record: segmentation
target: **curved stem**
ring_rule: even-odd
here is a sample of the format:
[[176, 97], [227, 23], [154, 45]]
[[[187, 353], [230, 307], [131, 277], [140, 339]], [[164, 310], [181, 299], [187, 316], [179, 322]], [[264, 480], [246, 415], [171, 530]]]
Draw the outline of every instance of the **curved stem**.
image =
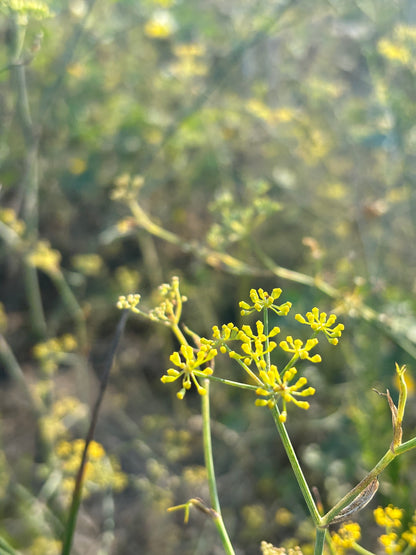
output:
[[207, 391], [206, 395], [201, 396], [201, 402], [203, 425], [203, 441], [205, 464], [207, 471], [210, 496], [210, 500], [212, 507], [215, 511], [214, 521], [225, 551], [227, 555], [235, 555], [234, 551], [222, 518], [216, 482], [213, 457], [211, 437], [210, 414], [209, 385], [209, 380], [205, 378], [203, 385]]

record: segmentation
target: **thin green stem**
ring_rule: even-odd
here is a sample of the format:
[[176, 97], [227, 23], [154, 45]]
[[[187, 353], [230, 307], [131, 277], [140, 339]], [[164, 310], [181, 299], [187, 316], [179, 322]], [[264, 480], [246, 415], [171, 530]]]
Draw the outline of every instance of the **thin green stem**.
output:
[[209, 380], [205, 378], [203, 385], [207, 392], [206, 395], [201, 396], [201, 404], [203, 424], [203, 440], [205, 464], [207, 472], [211, 504], [216, 513], [214, 521], [221, 539], [224, 549], [227, 555], [234, 555], [234, 551], [222, 518], [216, 482], [211, 437], [210, 410], [209, 387]]
[[256, 386], [239, 382], [237, 382], [223, 378], [218, 377], [213, 375], [209, 376], [205, 376], [201, 371], [200, 375], [196, 370], [194, 373], [199, 376], [206, 378], [211, 381], [214, 381], [222, 383], [222, 384], [247, 390], [254, 391], [259, 387], [257, 386]]
[[84, 313], [61, 271], [56, 272], [49, 272], [48, 274], [52, 280], [61, 297], [63, 302], [74, 320], [81, 352], [85, 353], [88, 347], [87, 336], [87, 332]]
[[374, 555], [374, 553], [366, 549], [360, 545], [356, 543], [354, 543], [352, 547], [353, 547], [354, 551], [363, 555]]
[[299, 486], [301, 490], [310, 513], [316, 526], [321, 525], [321, 518], [303, 473], [295, 452], [284, 424], [280, 420], [280, 412], [276, 405], [272, 407], [272, 413], [275, 423], [291, 465]]
[[[237, 358], [235, 358], [236, 361], [247, 373], [259, 386], [263, 386], [263, 383], [260, 379], [241, 359]], [[225, 346], [228, 352], [231, 352], [231, 350], [227, 345]]]

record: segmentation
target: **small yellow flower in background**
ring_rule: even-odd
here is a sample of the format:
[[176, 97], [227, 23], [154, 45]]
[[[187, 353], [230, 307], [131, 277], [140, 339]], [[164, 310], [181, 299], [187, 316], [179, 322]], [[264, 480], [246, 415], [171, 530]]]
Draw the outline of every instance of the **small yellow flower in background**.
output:
[[380, 535], [379, 540], [380, 544], [384, 547], [385, 553], [390, 554], [401, 552], [403, 549], [403, 544], [398, 539], [398, 535], [393, 532], [389, 532], [391, 533]]
[[302, 555], [302, 549], [298, 546], [294, 547], [287, 550], [281, 547], [279, 548], [272, 546], [274, 545], [265, 541], [261, 541], [261, 549], [262, 555]]
[[78, 62], [74, 62], [76, 63], [69, 64], [67, 68], [67, 73], [73, 77], [78, 78], [79, 78], [83, 77], [86, 73], [86, 66]]
[[60, 555], [62, 548], [62, 542], [57, 540], [42, 536], [35, 539], [30, 547], [30, 555]]
[[294, 520], [294, 514], [285, 508], [280, 508], [276, 511], [275, 516], [275, 522], [281, 526], [287, 526], [291, 524]]
[[66, 334], [58, 338], [52, 338], [44, 342], [36, 344], [33, 348], [33, 355], [40, 363], [42, 370], [48, 375], [52, 374], [57, 370], [59, 363], [63, 361], [67, 358], [69, 353], [75, 351], [77, 347], [77, 342], [74, 336], [70, 334]]
[[[73, 396], [67, 396], [56, 401], [47, 414], [41, 417], [40, 422], [42, 433], [49, 442], [54, 443], [60, 440], [68, 435], [68, 430], [75, 424], [84, 419], [88, 412], [88, 407]], [[42, 396], [42, 392], [37, 388], [38, 395]], [[42, 384], [45, 380], [42, 380], [38, 383]], [[48, 394], [48, 390], [43, 394]]]
[[72, 257], [71, 261], [73, 266], [79, 271], [87, 276], [95, 276], [99, 275], [103, 268], [103, 260], [98, 254], [92, 253], [90, 254], [79, 254]]
[[16, 12], [19, 16], [19, 23], [26, 24], [28, 17], [33, 17], [34, 19], [41, 20], [47, 18], [52, 17], [52, 13], [46, 3], [39, 0], [2, 0], [2, 7], [8, 8], [12, 11]]
[[299, 322], [310, 326], [313, 331], [318, 332], [320, 331], [324, 333], [330, 343], [337, 346], [338, 340], [344, 329], [344, 325], [340, 323], [334, 326], [337, 318], [336, 315], [332, 314], [328, 317], [324, 311], [320, 313], [318, 308], [314, 307], [311, 311], [306, 313], [306, 319], [300, 314], [295, 314], [295, 319]]
[[110, 194], [110, 199], [120, 201], [125, 201], [129, 202], [137, 198], [138, 193], [144, 184], [144, 180], [143, 176], [139, 175], [132, 176], [128, 173], [124, 173], [117, 177], [114, 183], [114, 187]]
[[2, 222], [15, 232], [18, 236], [22, 237], [25, 231], [26, 227], [24, 222], [17, 217], [16, 212], [12, 209], [8, 208], [0, 209], [0, 222]]
[[175, 20], [173, 16], [169, 11], [164, 10], [160, 10], [155, 12], [150, 19], [146, 22], [144, 30], [145, 33], [148, 37], [158, 39], [165, 39], [171, 36], [175, 31], [177, 26]]
[[332, 533], [331, 535], [333, 543], [336, 548], [337, 554], [341, 555], [346, 549], [354, 547], [352, 546], [361, 539], [361, 530], [359, 524], [354, 522], [345, 522], [340, 528], [337, 533]]
[[133, 291], [137, 289], [140, 283], [140, 275], [138, 271], [133, 269], [126, 266], [121, 266], [116, 269], [115, 274], [115, 278], [120, 289], [126, 291]]
[[30, 265], [42, 270], [47, 273], [51, 273], [55, 274], [60, 272], [60, 268], [61, 255], [58, 251], [51, 248], [49, 241], [44, 240], [40, 240], [33, 251], [27, 255], [27, 259]]
[[80, 175], [85, 172], [87, 168], [87, 164], [85, 160], [81, 158], [75, 157], [69, 159], [69, 166], [68, 168], [70, 172], [74, 175]]
[[174, 54], [178, 57], [199, 57], [203, 56], [206, 52], [205, 46], [200, 43], [185, 43], [174, 46]]
[[178, 323], [180, 319], [183, 303], [187, 301], [187, 297], [180, 293], [179, 284], [179, 279], [177, 276], [173, 276], [170, 284], [165, 283], [158, 287], [158, 294], [161, 299], [158, 306], [157, 306], [148, 313], [151, 320], [162, 322], [169, 326], [173, 323]]
[[401, 537], [408, 545], [412, 547], [416, 547], [416, 525], [411, 525], [407, 531], [403, 532]]
[[293, 353], [297, 357], [303, 360], [306, 359], [314, 363], [318, 363], [322, 360], [320, 355], [318, 354], [310, 356], [309, 351], [313, 348], [318, 344], [318, 339], [315, 338], [307, 340], [305, 346], [303, 346], [303, 341], [299, 339], [294, 340], [292, 336], [287, 336], [286, 341], [282, 341], [278, 344], [282, 350], [289, 353]]
[[399, 528], [402, 524], [403, 513], [404, 514], [403, 510], [393, 506], [391, 504], [384, 508], [380, 506], [375, 509], [373, 513], [376, 522], [379, 526], [387, 528]]
[[187, 44], [181, 44], [174, 47], [174, 53], [178, 60], [177, 62], [172, 64], [171, 69], [172, 73], [177, 76], [191, 77], [192, 76], [204, 76], [208, 71], [207, 65], [198, 59], [205, 55], [206, 49], [201, 43], [189, 43]]
[[130, 294], [126, 296], [119, 296], [117, 304], [117, 308], [121, 310], [127, 309], [140, 315], [140, 310], [136, 307], [139, 303], [141, 298], [141, 294]]
[[190, 389], [193, 382], [196, 387], [199, 394], [202, 395], [206, 394], [206, 389], [201, 386], [196, 378], [195, 374], [203, 376], [209, 376], [214, 372], [209, 366], [201, 369], [201, 365], [205, 364], [210, 361], [218, 354], [217, 350], [208, 345], [202, 344], [195, 357], [195, 351], [190, 345], [181, 345], [179, 352], [175, 352], [170, 356], [170, 360], [180, 369], [180, 371], [173, 368], [169, 368], [166, 373], [161, 379], [162, 383], [169, 383], [175, 381], [182, 376], [182, 388], [177, 394], [178, 399], [183, 399], [186, 391]]
[[[103, 446], [99, 443], [93, 440], [88, 446], [87, 463], [85, 467], [83, 496], [88, 497], [92, 492], [105, 490], [111, 488], [117, 491], [121, 491], [127, 484], [127, 475], [121, 471], [119, 462], [114, 458], [108, 457]], [[70, 441], [61, 441], [56, 447], [55, 452], [59, 460], [64, 477], [62, 483], [63, 491], [69, 494], [72, 493], [74, 485], [74, 477], [80, 465], [85, 442], [82, 438]]]
[[280, 297], [282, 290], [279, 288], [274, 288], [271, 294], [260, 288], [259, 290], [251, 289], [249, 295], [253, 304], [251, 305], [244, 301], [240, 301], [239, 305], [241, 309], [241, 315], [248, 315], [255, 311], [259, 312], [266, 308], [269, 308], [279, 315], [287, 315], [292, 305], [289, 301], [281, 305], [277, 305], [273, 302]]
[[389, 60], [398, 62], [404, 65], [408, 65], [412, 59], [412, 53], [405, 45], [398, 43], [392, 41], [387, 39], [381, 39], [377, 45], [377, 49], [380, 54]]

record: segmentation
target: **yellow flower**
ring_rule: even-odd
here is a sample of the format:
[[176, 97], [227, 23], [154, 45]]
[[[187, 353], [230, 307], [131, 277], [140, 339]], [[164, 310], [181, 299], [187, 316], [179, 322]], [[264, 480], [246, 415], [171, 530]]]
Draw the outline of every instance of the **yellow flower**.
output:
[[72, 258], [72, 263], [75, 268], [79, 271], [87, 276], [95, 276], [99, 275], [103, 268], [103, 260], [98, 254], [92, 253], [90, 254], [81, 254], [77, 255]]
[[173, 34], [176, 29], [176, 23], [171, 13], [165, 10], [161, 10], [155, 12], [150, 19], [146, 22], [144, 30], [145, 34], [149, 37], [159, 39], [163, 39], [167, 38]]
[[264, 333], [264, 324], [260, 321], [256, 321], [257, 334], [254, 333], [249, 325], [243, 325], [238, 335], [238, 339], [242, 342], [241, 349], [245, 353], [241, 355], [234, 351], [230, 351], [229, 354], [230, 358], [242, 360], [246, 366], [250, 366], [253, 361], [259, 370], [265, 369], [267, 365], [265, 355], [273, 351], [277, 345], [274, 341], [269, 341], [268, 346], [267, 345], [267, 340], [280, 332], [280, 328], [275, 326], [266, 337]]
[[314, 338], [312, 339], [308, 339], [304, 347], [303, 345], [303, 341], [299, 339], [293, 340], [293, 336], [287, 336], [285, 341], [281, 341], [279, 345], [281, 349], [289, 353], [293, 353], [295, 357], [302, 359], [306, 359], [314, 363], [322, 362], [321, 356], [318, 354], [310, 356], [309, 351], [313, 348], [318, 344], [318, 339]]
[[292, 305], [289, 301], [281, 305], [277, 305], [273, 302], [280, 297], [282, 290], [279, 288], [274, 288], [271, 294], [261, 288], [257, 290], [251, 288], [249, 296], [253, 304], [251, 305], [244, 301], [240, 301], [239, 305], [241, 309], [241, 315], [247, 315], [255, 311], [259, 312], [266, 308], [272, 310], [279, 315], [287, 315]]
[[381, 39], [378, 43], [377, 48], [380, 54], [389, 60], [396, 61], [402, 64], [406, 65], [410, 63], [412, 59], [412, 54], [410, 50], [405, 46], [401, 44], [391, 41], [387, 39]]
[[342, 553], [345, 549], [352, 548], [356, 542], [360, 541], [361, 535], [361, 530], [359, 524], [354, 522], [345, 522], [340, 528], [337, 533], [332, 533], [332, 540], [337, 549], [337, 553]]
[[49, 242], [45, 240], [39, 240], [35, 248], [32, 252], [28, 254], [27, 259], [30, 264], [42, 270], [47, 273], [58, 273], [60, 269], [61, 254], [56, 250], [52, 249]]
[[391, 533], [381, 535], [379, 538], [379, 541], [383, 546], [387, 554], [393, 554], [402, 551], [402, 546], [398, 541], [398, 537], [396, 533], [390, 532]]
[[390, 504], [386, 507], [384, 509], [380, 506], [375, 509], [373, 513], [376, 522], [379, 526], [387, 528], [399, 528], [401, 525], [401, 520], [403, 517], [403, 510], [394, 506]]
[[166, 373], [161, 379], [162, 383], [169, 383], [174, 381], [182, 376], [182, 388], [177, 394], [178, 399], [183, 399], [186, 391], [190, 389], [193, 382], [196, 387], [199, 394], [202, 395], [206, 394], [206, 389], [201, 386], [198, 381], [196, 376], [210, 376], [213, 372], [212, 368], [208, 366], [205, 368], [201, 369], [201, 365], [205, 365], [217, 355], [218, 351], [209, 344], [203, 344], [197, 352], [195, 358], [195, 351], [191, 346], [182, 344], [179, 352], [175, 352], [170, 356], [170, 360], [180, 369], [180, 371], [174, 368], [169, 368]]
[[310, 406], [308, 402], [299, 400], [295, 397], [303, 397], [315, 394], [315, 389], [311, 387], [305, 389], [301, 389], [307, 384], [307, 379], [304, 377], [299, 378], [294, 384], [289, 385], [298, 371], [293, 367], [285, 371], [282, 377], [275, 365], [271, 365], [269, 371], [260, 370], [259, 376], [263, 383], [263, 387], [257, 388], [256, 394], [263, 397], [268, 397], [268, 399], [259, 399], [255, 401], [257, 406], [267, 406], [271, 407], [274, 405], [276, 398], [280, 396], [283, 400], [283, 409], [280, 420], [284, 422], [287, 414], [286, 405], [288, 402], [292, 402], [300, 408], [307, 410]]
[[326, 336], [329, 342], [335, 346], [338, 342], [338, 337], [340, 337], [344, 328], [344, 324], [337, 324], [336, 326], [332, 327], [336, 320], [336, 316], [332, 313], [328, 318], [325, 312], [320, 313], [318, 308], [314, 307], [311, 312], [306, 313], [306, 319], [300, 314], [295, 314], [295, 319], [301, 323], [309, 325], [313, 331], [317, 332], [322, 331]]

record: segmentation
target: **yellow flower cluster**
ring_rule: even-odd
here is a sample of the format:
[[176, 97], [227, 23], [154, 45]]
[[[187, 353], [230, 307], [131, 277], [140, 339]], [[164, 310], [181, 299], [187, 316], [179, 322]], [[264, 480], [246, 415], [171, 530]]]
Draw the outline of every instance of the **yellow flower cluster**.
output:
[[176, 28], [176, 22], [173, 16], [169, 11], [165, 10], [158, 10], [153, 13], [150, 19], [146, 23], [144, 29], [145, 34], [150, 38], [159, 39], [165, 39], [171, 36], [175, 32]]
[[98, 254], [92, 253], [90, 254], [81, 254], [77, 255], [72, 258], [72, 263], [75, 268], [82, 273], [87, 276], [98, 276], [103, 268], [103, 260]]
[[112, 200], [123, 201], [130, 201], [136, 199], [139, 191], [144, 185], [144, 180], [143, 176], [139, 175], [132, 176], [128, 173], [124, 173], [116, 178], [113, 189], [111, 192], [110, 197]]
[[246, 105], [246, 108], [248, 112], [272, 125], [274, 124], [290, 122], [295, 118], [295, 112], [292, 108], [286, 107], [282, 107], [277, 109], [273, 109], [268, 106], [261, 101], [253, 98], [248, 101]]
[[404, 532], [400, 533], [404, 512], [403, 510], [392, 505], [388, 505], [386, 508], [379, 507], [374, 510], [374, 517], [377, 524], [385, 529], [386, 533], [380, 536], [379, 541], [387, 554], [392, 554], [404, 551], [408, 546], [412, 547], [416, 547], [416, 512], [413, 514], [412, 521]]
[[314, 307], [311, 311], [306, 313], [306, 319], [300, 314], [296, 314], [295, 319], [302, 323], [310, 326], [313, 331], [318, 332], [320, 331], [324, 333], [330, 343], [334, 345], [338, 344], [338, 339], [341, 335], [344, 329], [344, 325], [340, 323], [335, 326], [333, 326], [337, 318], [333, 313], [328, 318], [325, 312], [320, 313], [318, 308]]
[[208, 72], [208, 68], [206, 64], [201, 62], [200, 59], [205, 53], [205, 48], [202, 44], [196, 43], [189, 43], [187, 44], [183, 44], [177, 45], [174, 49], [174, 53], [178, 60], [170, 67], [172, 74], [181, 77], [204, 76]]
[[[40, 424], [43, 436], [51, 443], [53, 443], [65, 437], [68, 433], [68, 429], [86, 416], [88, 410], [86, 406], [73, 396], [67, 396], [56, 401], [46, 415], [43, 416], [40, 420]], [[38, 387], [37, 389], [38, 393], [41, 394]]]
[[4, 7], [9, 9], [15, 12], [19, 15], [19, 22], [23, 24], [27, 22], [27, 17], [32, 17], [36, 19], [40, 20], [51, 17], [52, 15], [48, 5], [44, 2], [37, 0], [2, 0], [0, 3], [0, 7]]
[[259, 373], [260, 378], [265, 386], [256, 389], [256, 394], [263, 397], [268, 397], [268, 399], [257, 399], [255, 404], [258, 406], [269, 406], [270, 409], [274, 404], [276, 396], [280, 396], [283, 400], [283, 409], [279, 419], [283, 422], [286, 422], [287, 414], [286, 406], [287, 402], [292, 402], [300, 408], [307, 410], [310, 406], [308, 402], [299, 400], [295, 397], [304, 397], [314, 395], [315, 391], [313, 387], [302, 389], [306, 384], [308, 380], [304, 377], [300, 377], [294, 384], [290, 384], [297, 372], [296, 368], [292, 367], [285, 371], [282, 377], [276, 366], [272, 364], [267, 372], [262, 369]]
[[127, 309], [140, 315], [141, 311], [136, 307], [140, 302], [141, 298], [140, 294], [130, 294], [126, 296], [119, 296], [117, 304], [117, 308], [121, 310]]
[[299, 339], [295, 339], [291, 336], [287, 336], [285, 341], [281, 341], [279, 344], [280, 348], [286, 352], [293, 353], [293, 357], [299, 358], [303, 360], [306, 359], [314, 363], [318, 363], [322, 360], [320, 355], [316, 354], [312, 356], [308, 352], [318, 344], [318, 338], [307, 339], [305, 346], [303, 345], [303, 341]]
[[2, 222], [6, 225], [15, 233], [20, 237], [22, 237], [24, 233], [26, 228], [25, 224], [22, 220], [18, 219], [16, 213], [13, 209], [9, 208], [0, 209], [0, 222]]
[[161, 285], [159, 288], [159, 295], [161, 299], [158, 306], [149, 312], [150, 319], [168, 324], [174, 322], [178, 323], [181, 315], [182, 307], [182, 303], [187, 301], [187, 297], [181, 294], [179, 288], [179, 277], [173, 276], [170, 284], [166, 283]]
[[269, 294], [261, 288], [257, 290], [251, 288], [249, 295], [253, 304], [251, 305], [244, 301], [240, 301], [239, 304], [242, 316], [248, 315], [255, 311], [259, 312], [265, 309], [269, 309], [269, 308], [279, 315], [286, 315], [289, 313], [292, 303], [286, 302], [279, 306], [274, 303], [280, 296], [283, 291], [279, 288], [274, 288], [271, 294]]
[[34, 540], [30, 548], [30, 555], [60, 555], [62, 548], [62, 543], [61, 541], [50, 538], [44, 536], [40, 536]]
[[[95, 441], [91, 441], [88, 448], [87, 461], [84, 476], [84, 481], [83, 496], [87, 497], [92, 493], [98, 491], [102, 491], [110, 488], [116, 491], [121, 491], [126, 487], [128, 479], [126, 474], [121, 471], [119, 462], [116, 459], [108, 457], [103, 446], [99, 443]], [[72, 493], [75, 483], [75, 475], [80, 465], [85, 443], [84, 439], [78, 439], [71, 441], [64, 440], [58, 443], [55, 453], [59, 460], [64, 477], [62, 484], [63, 491], [67, 493]]]
[[191, 346], [182, 344], [179, 352], [175, 352], [170, 356], [170, 360], [181, 370], [179, 371], [174, 368], [169, 368], [166, 373], [161, 379], [162, 383], [169, 383], [174, 381], [183, 376], [182, 383], [182, 388], [177, 394], [178, 399], [183, 399], [186, 391], [190, 389], [193, 382], [196, 387], [199, 394], [202, 395], [206, 394], [206, 389], [199, 384], [196, 376], [210, 376], [213, 372], [211, 367], [200, 368], [214, 358], [218, 354], [217, 350], [212, 348], [211, 345], [203, 344], [197, 352], [195, 357], [195, 351]]
[[335, 545], [337, 555], [342, 555], [346, 549], [354, 547], [354, 544], [360, 540], [361, 536], [361, 530], [359, 524], [354, 522], [345, 522], [340, 528], [337, 533], [332, 533], [332, 540], [334, 547]]
[[279, 548], [275, 547], [270, 543], [263, 541], [261, 543], [261, 549], [262, 555], [302, 555], [302, 549], [298, 546], [294, 547], [287, 550], [282, 547]]
[[58, 338], [52, 338], [44, 342], [36, 344], [33, 348], [33, 356], [40, 362], [42, 370], [49, 375], [53, 374], [57, 370], [59, 363], [66, 359], [69, 353], [77, 349], [77, 342], [73, 335], [69, 334], [66, 334]]
[[404, 65], [408, 65], [412, 58], [412, 54], [410, 50], [405, 46], [399, 43], [392, 41], [388, 39], [381, 39], [377, 45], [377, 49], [380, 54], [389, 60], [393, 61], [398, 62]]
[[43, 240], [39, 240], [34, 249], [27, 256], [27, 261], [33, 266], [47, 273], [55, 274], [60, 271], [60, 267], [61, 255], [58, 251], [51, 248], [49, 241]]
[[280, 332], [280, 328], [276, 326], [270, 331], [268, 335], [264, 335], [264, 324], [260, 321], [256, 321], [256, 328], [257, 334], [253, 332], [253, 331], [249, 325], [243, 325], [238, 335], [238, 338], [241, 342], [241, 350], [245, 353], [241, 355], [234, 351], [230, 351], [229, 354], [230, 358], [242, 360], [246, 366], [250, 366], [252, 362], [254, 362], [258, 370], [264, 370], [267, 365], [265, 355], [273, 351], [277, 345], [274, 341], [267, 342], [269, 338], [273, 337]]

